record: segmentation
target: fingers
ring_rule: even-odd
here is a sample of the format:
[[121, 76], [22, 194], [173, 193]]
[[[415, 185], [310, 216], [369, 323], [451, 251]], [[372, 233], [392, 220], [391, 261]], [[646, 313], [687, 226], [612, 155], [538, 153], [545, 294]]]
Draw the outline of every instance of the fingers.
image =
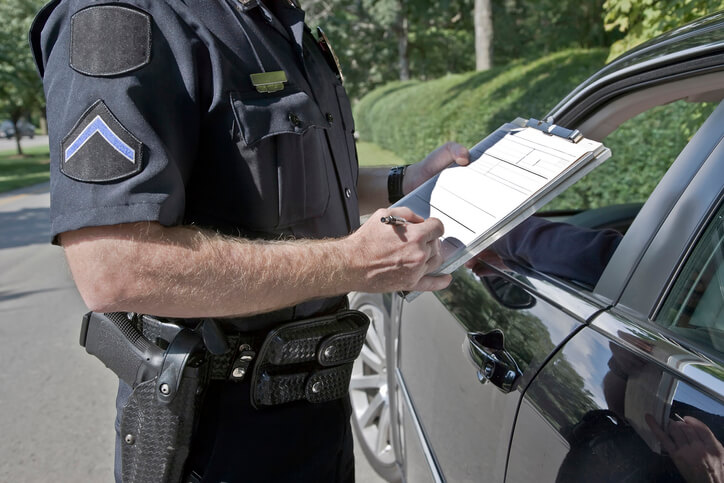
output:
[[436, 218], [428, 218], [424, 223], [426, 231], [423, 237], [424, 241], [428, 242], [432, 240], [439, 240], [439, 238], [443, 236], [444, 232], [444, 226], [440, 220]]
[[[405, 206], [376, 211], [373, 217], [350, 238], [354, 238], [353, 251], [365, 246], [370, 255], [367, 264], [369, 272], [363, 282], [361, 291], [384, 292], [395, 290], [438, 290], [450, 284], [451, 276], [447, 275], [440, 277], [428, 275], [440, 268], [444, 260], [440, 238], [444, 233], [444, 227], [441, 221], [435, 218], [424, 219]], [[407, 220], [406, 224], [389, 226], [379, 222], [379, 218], [391, 215]]]
[[677, 446], [667, 433], [662, 430], [651, 414], [646, 414], [645, 417], [646, 422], [650, 428], [654, 435], [659, 441], [664, 450], [668, 453], [671, 454], [676, 451]]
[[689, 445], [692, 440], [690, 439], [687, 431], [686, 430], [686, 424], [678, 421], [670, 421], [669, 424], [668, 432], [675, 445], [676, 448], [680, 448]]
[[420, 216], [407, 207], [394, 207], [396, 208], [391, 208], [381, 211], [386, 214], [390, 214], [396, 216], [402, 217], [411, 223], [422, 223], [426, 220]]
[[427, 243], [432, 240], [440, 238], [444, 233], [444, 226], [440, 220], [433, 217], [425, 219], [418, 215], [410, 209], [406, 207], [398, 207], [385, 210], [378, 210], [374, 216], [378, 218], [389, 214], [400, 217], [415, 225], [414, 230], [422, 229], [422, 241]]
[[718, 449], [721, 445], [709, 427], [701, 421], [691, 416], [686, 416], [683, 418], [687, 426], [693, 430], [696, 435], [696, 438], [703, 442], [706, 447], [710, 449]]
[[441, 253], [440, 246], [440, 242], [438, 238], [429, 244], [432, 245], [430, 252], [430, 256], [426, 263], [426, 273], [430, 273], [435, 271], [443, 264], [444, 258]]
[[463, 146], [457, 143], [453, 142], [447, 142], [444, 146], [449, 154], [451, 160], [457, 164], [463, 166], [469, 164], [470, 161], [469, 156], [469, 151]]
[[690, 425], [685, 422], [674, 421], [673, 423], [675, 428], [680, 428], [686, 439], [686, 440], [690, 445], [701, 441], [695, 429]]

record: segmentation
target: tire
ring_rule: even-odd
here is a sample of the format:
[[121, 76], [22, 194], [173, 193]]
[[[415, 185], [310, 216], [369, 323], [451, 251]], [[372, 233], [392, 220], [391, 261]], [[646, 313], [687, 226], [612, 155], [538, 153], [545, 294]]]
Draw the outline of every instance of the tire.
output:
[[384, 479], [391, 482], [403, 481], [394, 448], [391, 407], [388, 389], [387, 355], [385, 328], [389, 321], [382, 294], [352, 294], [349, 306], [366, 314], [370, 319], [370, 325], [360, 357], [355, 361], [352, 373], [350, 387], [350, 398], [352, 406], [352, 426], [357, 443], [373, 469]]

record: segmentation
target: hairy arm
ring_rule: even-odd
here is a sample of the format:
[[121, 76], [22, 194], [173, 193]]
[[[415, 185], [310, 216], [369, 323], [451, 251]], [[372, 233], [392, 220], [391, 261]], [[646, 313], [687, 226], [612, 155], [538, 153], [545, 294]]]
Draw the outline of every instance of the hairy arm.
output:
[[396, 290], [437, 290], [449, 284], [449, 277], [425, 276], [440, 265], [439, 244], [442, 228], [440, 221], [432, 219], [424, 221], [407, 209], [380, 211], [379, 216], [392, 212], [415, 222], [401, 228], [381, 224], [375, 216], [350, 237], [326, 240], [262, 242], [228, 237], [193, 227], [164, 227], [156, 223], [139, 223], [87, 228], [61, 234], [61, 240], [73, 275], [82, 297], [92, 311], [127, 311], [174, 317], [217, 317], [250, 315], [289, 306], [310, 299], [343, 294], [353, 290], [380, 292]]

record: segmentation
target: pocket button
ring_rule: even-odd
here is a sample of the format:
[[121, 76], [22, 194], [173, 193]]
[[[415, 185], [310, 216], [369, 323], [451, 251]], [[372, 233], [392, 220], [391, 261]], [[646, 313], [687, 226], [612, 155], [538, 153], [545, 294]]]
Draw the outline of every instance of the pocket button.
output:
[[297, 115], [293, 113], [289, 113], [289, 119], [293, 126], [297, 127], [301, 126], [301, 121]]
[[330, 113], [326, 113], [326, 118], [329, 123], [332, 123], [334, 120], [334, 118], [332, 114]]

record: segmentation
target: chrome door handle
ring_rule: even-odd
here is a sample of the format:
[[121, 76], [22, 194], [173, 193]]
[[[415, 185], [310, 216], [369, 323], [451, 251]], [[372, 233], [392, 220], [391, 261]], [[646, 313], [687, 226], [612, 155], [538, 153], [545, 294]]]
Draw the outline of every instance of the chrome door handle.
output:
[[504, 348], [504, 334], [499, 328], [487, 333], [469, 332], [463, 347], [470, 361], [477, 370], [478, 380], [482, 383], [490, 382], [498, 387], [505, 393], [512, 391], [521, 374], [519, 367], [513, 358]]

